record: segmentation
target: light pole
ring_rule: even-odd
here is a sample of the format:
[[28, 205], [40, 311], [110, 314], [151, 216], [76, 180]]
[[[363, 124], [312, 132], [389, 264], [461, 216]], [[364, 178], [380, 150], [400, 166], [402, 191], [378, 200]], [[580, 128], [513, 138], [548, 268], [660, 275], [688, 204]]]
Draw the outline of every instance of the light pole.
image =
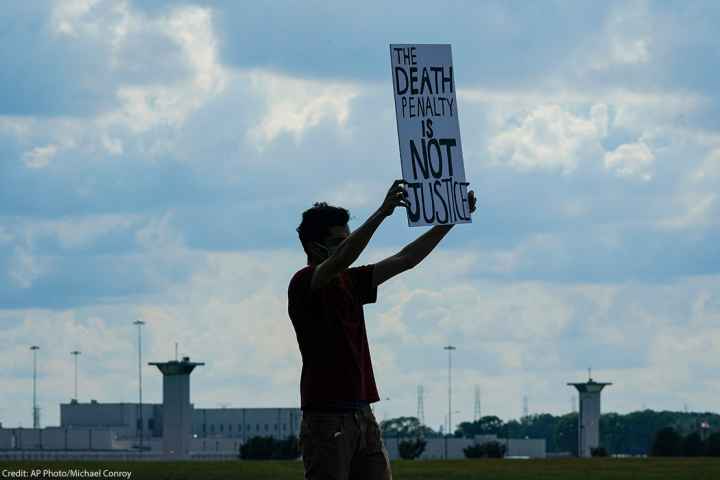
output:
[[37, 404], [36, 389], [37, 367], [37, 351], [40, 347], [36, 345], [32, 345], [30, 348], [33, 352], [33, 428], [39, 428], [39, 413]]
[[78, 397], [78, 392], [77, 394], [78, 386], [78, 355], [82, 353], [81, 352], [77, 350], [75, 350], [69, 353], [74, 356], [74, 399], [77, 403]]
[[142, 399], [142, 376], [141, 372], [142, 358], [141, 354], [142, 352], [141, 333], [141, 329], [145, 322], [141, 320], [136, 320], [133, 324], [138, 326], [138, 364], [139, 386], [139, 424], [140, 422], [139, 435], [140, 438], [139, 443], [139, 450], [142, 451], [143, 447], [143, 422]]
[[[452, 397], [452, 389], [451, 374], [452, 366], [451, 359], [452, 351], [457, 349], [452, 345], [448, 345], [443, 347], [443, 349], [448, 351], [448, 430], [447, 435], [451, 434], [452, 416], [452, 405], [451, 401]], [[447, 460], [447, 440], [445, 443], [445, 457]]]

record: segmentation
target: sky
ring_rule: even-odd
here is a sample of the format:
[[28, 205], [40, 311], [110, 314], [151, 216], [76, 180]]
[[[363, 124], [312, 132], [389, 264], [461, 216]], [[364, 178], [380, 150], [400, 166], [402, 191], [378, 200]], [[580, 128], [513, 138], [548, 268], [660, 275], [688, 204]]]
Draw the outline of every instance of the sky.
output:
[[[320, 200], [349, 208], [354, 230], [378, 207], [400, 168], [388, 47], [389, 43], [451, 43], [466, 175], [479, 200], [472, 224], [457, 225], [424, 263], [380, 286], [377, 303], [365, 307], [367, 332], [381, 401], [373, 406], [379, 419], [416, 414], [418, 385], [423, 385], [425, 423], [437, 429], [447, 416], [448, 356], [443, 346], [453, 344], [453, 423], [474, 419], [475, 388], [481, 389], [481, 414], [518, 419], [526, 396], [530, 413], [571, 411], [574, 391], [565, 384], [588, 379], [613, 383], [603, 393], [603, 410], [624, 413], [641, 409], [714, 411], [720, 386], [720, 83], [716, 28], [720, 11], [717, 2], [453, 1], [439, 9], [436, 1], [297, 2], [40, 0], [8, 3], [0, 13], [0, 339], [0, 421], [5, 426], [32, 426], [32, 353], [28, 346], [38, 344], [38, 397], [42, 425], [59, 425], [59, 404], [73, 398], [73, 350], [78, 350], [79, 400], [137, 401], [137, 329], [132, 322], [143, 319], [143, 362], [173, 360], [177, 341], [179, 354], [206, 363], [192, 373], [191, 398], [196, 407], [299, 407], [300, 354], [287, 312], [287, 282], [306, 262], [295, 230], [303, 210]], [[399, 210], [385, 221], [355, 265], [372, 263], [394, 253], [427, 229], [410, 227]], [[162, 402], [161, 373], [143, 365], [143, 401]]]

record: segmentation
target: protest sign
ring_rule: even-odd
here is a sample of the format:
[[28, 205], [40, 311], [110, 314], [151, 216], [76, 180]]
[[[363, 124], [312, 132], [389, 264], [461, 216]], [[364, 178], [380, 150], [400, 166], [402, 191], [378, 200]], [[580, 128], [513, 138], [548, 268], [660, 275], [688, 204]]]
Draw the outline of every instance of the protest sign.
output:
[[435, 44], [390, 44], [390, 52], [397, 126], [403, 179], [408, 183], [406, 187], [410, 207], [407, 209], [409, 226], [444, 224], [471, 223], [460, 135], [451, 51], [451, 45]]

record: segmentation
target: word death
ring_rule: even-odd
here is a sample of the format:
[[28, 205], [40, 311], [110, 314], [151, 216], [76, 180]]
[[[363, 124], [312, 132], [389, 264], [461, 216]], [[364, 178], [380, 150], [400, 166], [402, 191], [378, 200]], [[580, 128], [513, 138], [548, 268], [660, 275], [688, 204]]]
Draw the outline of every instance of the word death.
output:
[[454, 103], [453, 70], [452, 66], [432, 66], [418, 67], [415, 48], [394, 48], [393, 52], [399, 65], [395, 66], [393, 71], [395, 92], [400, 99], [403, 118], [426, 117], [437, 117], [454, 116]]

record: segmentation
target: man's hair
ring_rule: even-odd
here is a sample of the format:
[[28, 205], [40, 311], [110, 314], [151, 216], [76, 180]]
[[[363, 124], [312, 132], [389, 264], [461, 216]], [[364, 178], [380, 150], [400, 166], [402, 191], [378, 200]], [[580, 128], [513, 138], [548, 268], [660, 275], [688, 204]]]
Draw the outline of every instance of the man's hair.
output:
[[308, 246], [311, 242], [316, 241], [321, 242], [329, 233], [330, 227], [337, 226], [343, 226], [347, 224], [350, 218], [348, 210], [341, 207], [331, 206], [324, 202], [316, 202], [312, 207], [303, 212], [301, 224], [296, 228], [300, 240], [306, 253], [310, 254]]

